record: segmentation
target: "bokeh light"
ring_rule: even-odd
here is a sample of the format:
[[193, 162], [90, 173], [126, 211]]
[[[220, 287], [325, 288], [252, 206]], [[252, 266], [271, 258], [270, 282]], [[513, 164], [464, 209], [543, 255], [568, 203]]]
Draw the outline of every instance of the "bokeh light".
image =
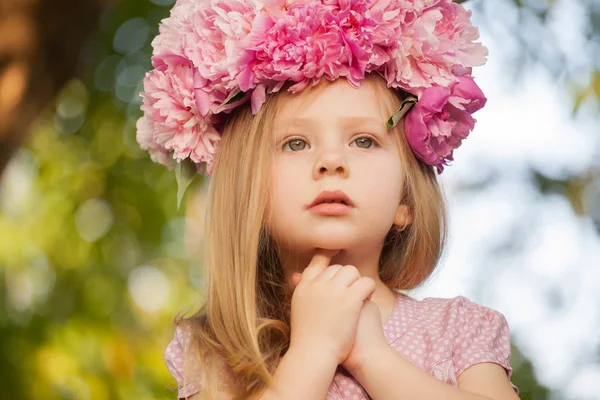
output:
[[142, 266], [133, 270], [129, 275], [128, 284], [129, 292], [137, 306], [149, 313], [153, 313], [162, 309], [166, 304], [170, 291], [169, 281], [163, 272], [153, 267], [149, 266]]
[[88, 242], [94, 242], [104, 236], [112, 226], [113, 222], [113, 215], [109, 206], [105, 200], [99, 199], [90, 199], [79, 206], [75, 214], [75, 222], [78, 232], [82, 239]]

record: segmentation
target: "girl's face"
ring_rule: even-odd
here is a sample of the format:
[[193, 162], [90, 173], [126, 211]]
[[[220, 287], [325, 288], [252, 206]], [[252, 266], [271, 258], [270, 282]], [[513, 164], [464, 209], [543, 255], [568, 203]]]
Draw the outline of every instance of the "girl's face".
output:
[[[269, 230], [282, 250], [292, 254], [310, 251], [316, 248], [351, 250], [381, 248], [385, 237], [394, 223], [403, 224], [400, 204], [403, 173], [399, 152], [396, 143], [386, 128], [387, 112], [383, 110], [374, 88], [364, 80], [358, 89], [350, 86], [344, 78], [331, 83], [327, 82], [315, 93], [292, 95], [284, 94], [274, 123], [273, 136], [274, 156], [271, 169], [270, 215]], [[345, 194], [344, 204], [330, 204], [311, 207], [323, 192], [333, 192], [334, 200], [342, 200]]]

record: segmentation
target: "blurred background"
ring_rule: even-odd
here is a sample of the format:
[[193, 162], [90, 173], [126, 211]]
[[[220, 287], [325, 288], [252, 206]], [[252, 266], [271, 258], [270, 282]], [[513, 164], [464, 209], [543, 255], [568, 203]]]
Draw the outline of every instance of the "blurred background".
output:
[[[200, 265], [204, 182], [198, 178], [178, 211], [174, 173], [152, 163], [135, 141], [135, 123], [140, 114], [141, 79], [150, 68], [151, 40], [157, 32], [159, 21], [167, 16], [174, 0], [0, 0], [0, 245], [0, 388], [10, 399], [173, 399], [175, 383], [163, 363], [163, 351], [175, 331], [171, 320], [179, 311], [197, 309], [203, 284]], [[522, 399], [600, 399], [600, 85], [600, 0], [474, 0], [463, 3], [471, 10], [490, 53], [488, 64], [474, 73], [489, 100], [486, 108], [475, 115], [479, 122], [473, 134], [455, 154], [457, 161], [440, 176], [449, 202], [451, 230], [448, 251], [433, 279], [411, 295], [420, 298], [462, 295], [504, 313], [510, 323], [513, 346], [513, 381], [520, 389]]]

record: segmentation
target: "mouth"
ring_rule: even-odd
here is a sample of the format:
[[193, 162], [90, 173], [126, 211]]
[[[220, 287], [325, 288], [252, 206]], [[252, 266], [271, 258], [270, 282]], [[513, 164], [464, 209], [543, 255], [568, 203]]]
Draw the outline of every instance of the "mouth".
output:
[[350, 211], [350, 209], [354, 207], [353, 201], [341, 190], [334, 191], [322, 191], [307, 208], [308, 209], [318, 214], [325, 215], [343, 215]]

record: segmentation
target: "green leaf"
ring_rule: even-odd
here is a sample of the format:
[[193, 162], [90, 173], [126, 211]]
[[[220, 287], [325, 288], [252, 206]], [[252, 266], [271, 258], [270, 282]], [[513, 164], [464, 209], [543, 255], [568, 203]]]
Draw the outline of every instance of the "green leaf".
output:
[[594, 72], [592, 77], [591, 84], [592, 89], [596, 97], [596, 98], [600, 100], [600, 70]]
[[177, 196], [177, 208], [179, 209], [181, 201], [184, 195], [186, 190], [189, 186], [197, 174], [196, 165], [191, 159], [187, 158], [177, 163], [176, 168], [176, 178], [178, 187]]
[[246, 96], [246, 92], [244, 92], [240, 90], [231, 93], [226, 99], [217, 109], [217, 113], [221, 111], [222, 107], [229, 104], [234, 103], [241, 100]]
[[394, 128], [400, 120], [401, 120], [417, 101], [416, 96], [408, 95], [402, 102], [399, 109], [391, 116], [387, 122], [388, 129]]

